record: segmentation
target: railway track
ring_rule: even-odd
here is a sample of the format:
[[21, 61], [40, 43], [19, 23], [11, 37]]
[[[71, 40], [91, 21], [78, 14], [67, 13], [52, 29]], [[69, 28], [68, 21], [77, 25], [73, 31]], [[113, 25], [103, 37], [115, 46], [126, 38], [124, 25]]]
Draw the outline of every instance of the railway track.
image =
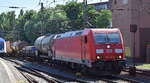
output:
[[[137, 69], [134, 71], [135, 73], [136, 74], [144, 76], [150, 76], [150, 71], [148, 70], [141, 69]], [[124, 70], [122, 71], [130, 73], [130, 68], [128, 67]]]
[[142, 83], [142, 81], [138, 80], [135, 79], [126, 75], [119, 75], [113, 74], [109, 74], [101, 75], [96, 74], [92, 75], [95, 76], [91, 78], [95, 78], [103, 81], [107, 83]]
[[[32, 75], [36, 76], [45, 80], [48, 82], [53, 83], [63, 83], [57, 80], [46, 77], [40, 73], [34, 70], [28, 69], [29, 68], [16, 67], [17, 69], [23, 72], [28, 73]], [[28, 81], [29, 79], [29, 83], [38, 83], [38, 81], [37, 81], [33, 78], [27, 74], [23, 76], [25, 76], [25, 79], [26, 77]], [[22, 72], [22, 74], [23, 74], [23, 73]]]
[[102, 80], [105, 80], [110, 83], [121, 83], [119, 82], [128, 83], [141, 83], [141, 82], [133, 79], [127, 78], [123, 76], [119, 75], [113, 75], [109, 74], [111, 75], [107, 75], [107, 77]]
[[25, 72], [20, 71], [21, 74], [26, 78], [29, 83], [38, 83], [38, 81], [37, 81], [32, 77], [27, 74], [25, 74]]
[[[55, 78], [51, 79], [45, 78], [42, 78], [50, 82], [51, 80], [52, 82], [53, 83], [64, 83], [66, 80], [71, 82], [71, 81], [79, 83], [87, 83], [96, 82], [96, 83], [100, 81], [100, 83], [102, 82], [107, 83], [121, 83], [119, 82], [128, 83], [142, 83], [139, 81], [135, 80], [131, 78], [129, 78], [119, 75], [114, 75], [110, 74], [105, 76], [89, 76], [86, 78], [94, 79], [94, 81], [91, 81], [83, 79], [78, 78], [66, 77], [61, 75], [57, 75], [53, 73], [50, 73], [46, 71], [36, 68], [31, 68], [27, 67], [20, 63], [14, 60], [13, 60], [6, 58], [5, 59], [19, 65], [23, 67], [23, 68], [18, 67], [16, 68], [22, 71], [29, 72], [31, 74], [41, 78], [45, 76], [41, 75], [41, 73], [44, 73]], [[56, 79], [59, 78], [65, 80], [65, 81], [60, 80]], [[53, 80], [55, 81], [52, 81]]]
[[138, 74], [146, 76], [150, 76], [150, 71], [143, 70], [137, 69], [136, 72]]

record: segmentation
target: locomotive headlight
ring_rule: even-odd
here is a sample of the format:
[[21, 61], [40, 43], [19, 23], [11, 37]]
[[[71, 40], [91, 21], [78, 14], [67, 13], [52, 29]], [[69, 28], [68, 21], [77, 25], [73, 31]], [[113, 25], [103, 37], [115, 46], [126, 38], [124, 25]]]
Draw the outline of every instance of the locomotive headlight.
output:
[[96, 49], [96, 53], [104, 53], [104, 49]]
[[100, 59], [100, 56], [97, 56], [97, 59]]
[[95, 58], [100, 59], [104, 58], [102, 57], [104, 56], [98, 56]]
[[115, 59], [122, 59], [122, 56], [120, 55], [115, 57], [117, 58]]
[[117, 57], [120, 59], [123, 57], [121, 55]]
[[123, 53], [123, 49], [115, 49], [115, 52], [118, 53]]

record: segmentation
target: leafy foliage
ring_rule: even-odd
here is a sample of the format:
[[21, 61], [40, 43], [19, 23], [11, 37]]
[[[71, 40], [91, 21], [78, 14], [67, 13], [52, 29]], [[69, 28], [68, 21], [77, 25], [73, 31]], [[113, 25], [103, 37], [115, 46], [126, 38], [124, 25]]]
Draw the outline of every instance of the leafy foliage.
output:
[[68, 2], [66, 6], [64, 6], [65, 13], [66, 11], [66, 16], [71, 20], [75, 20], [79, 18], [82, 10], [82, 4], [80, 2], [79, 4], [76, 2], [70, 2], [69, 4]]
[[108, 26], [112, 18], [112, 13], [108, 10], [102, 10], [100, 14], [98, 14], [100, 15], [96, 17], [96, 23], [97, 27], [102, 27], [103, 28]]

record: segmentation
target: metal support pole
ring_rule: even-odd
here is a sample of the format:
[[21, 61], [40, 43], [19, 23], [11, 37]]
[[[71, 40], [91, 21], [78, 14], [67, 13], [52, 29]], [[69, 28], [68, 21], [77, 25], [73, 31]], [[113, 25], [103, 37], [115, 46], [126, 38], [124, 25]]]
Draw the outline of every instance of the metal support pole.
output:
[[44, 20], [43, 15], [43, 11], [44, 7], [42, 2], [41, 4], [41, 24], [42, 22], [41, 27], [41, 37], [43, 34], [43, 29], [44, 27], [43, 26], [44, 22], [43, 18]]
[[136, 43], [135, 45], [136, 38], [135, 40], [137, 29], [137, 25], [135, 24], [131, 24], [130, 27], [130, 33], [131, 31], [133, 35], [132, 36], [133, 41], [132, 46], [133, 50], [132, 48], [132, 56], [133, 66], [130, 67], [129, 70], [130, 75], [135, 76], [136, 76], [136, 69], [135, 65], [136, 67], [135, 62], [135, 47]]
[[[16, 29], [15, 26], [16, 28], [15, 19], [15, 12], [13, 12], [12, 15], [12, 20], [13, 18], [12, 23], [12, 29], [13, 27], [12, 33], [13, 37], [13, 41], [15, 41], [19, 39], [19, 33]], [[21, 7], [13, 6], [9, 6], [9, 8], [17, 9], [20, 8], [24, 8], [26, 7]]]
[[133, 76], [136, 76], [136, 71], [135, 58], [135, 34], [137, 33], [133, 32], [132, 34], [133, 34], [132, 38], [133, 36], [133, 46], [132, 44], [133, 48], [133, 50], [132, 48], [133, 52], [132, 55], [133, 53], [132, 57], [133, 67], [132, 65], [129, 69], [129, 74]]
[[137, 33], [133, 33], [133, 59], [132, 57], [133, 61], [133, 65], [135, 68], [135, 34]]
[[87, 0], [83, 0], [83, 16], [84, 24], [84, 28], [87, 28], [88, 26], [87, 22], [88, 23], [87, 8]]
[[13, 32], [12, 31], [13, 35], [13, 41], [16, 41], [16, 34], [15, 21], [15, 13], [13, 11], [12, 16], [12, 20], [13, 18], [12, 22]]

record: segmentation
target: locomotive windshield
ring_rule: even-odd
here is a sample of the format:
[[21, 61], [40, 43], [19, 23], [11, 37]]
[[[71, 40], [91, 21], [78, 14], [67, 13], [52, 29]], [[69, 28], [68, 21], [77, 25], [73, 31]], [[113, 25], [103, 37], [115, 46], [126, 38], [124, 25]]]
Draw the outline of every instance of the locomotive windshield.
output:
[[113, 32], [109, 33], [94, 33], [95, 42], [98, 43], [120, 43], [121, 42], [120, 35], [118, 32]]
[[94, 33], [95, 42], [98, 43], [106, 43], [107, 41], [107, 34], [105, 33]]
[[107, 34], [108, 38], [108, 42], [111, 43], [120, 43], [121, 42], [120, 35], [119, 33], [109, 33]]

